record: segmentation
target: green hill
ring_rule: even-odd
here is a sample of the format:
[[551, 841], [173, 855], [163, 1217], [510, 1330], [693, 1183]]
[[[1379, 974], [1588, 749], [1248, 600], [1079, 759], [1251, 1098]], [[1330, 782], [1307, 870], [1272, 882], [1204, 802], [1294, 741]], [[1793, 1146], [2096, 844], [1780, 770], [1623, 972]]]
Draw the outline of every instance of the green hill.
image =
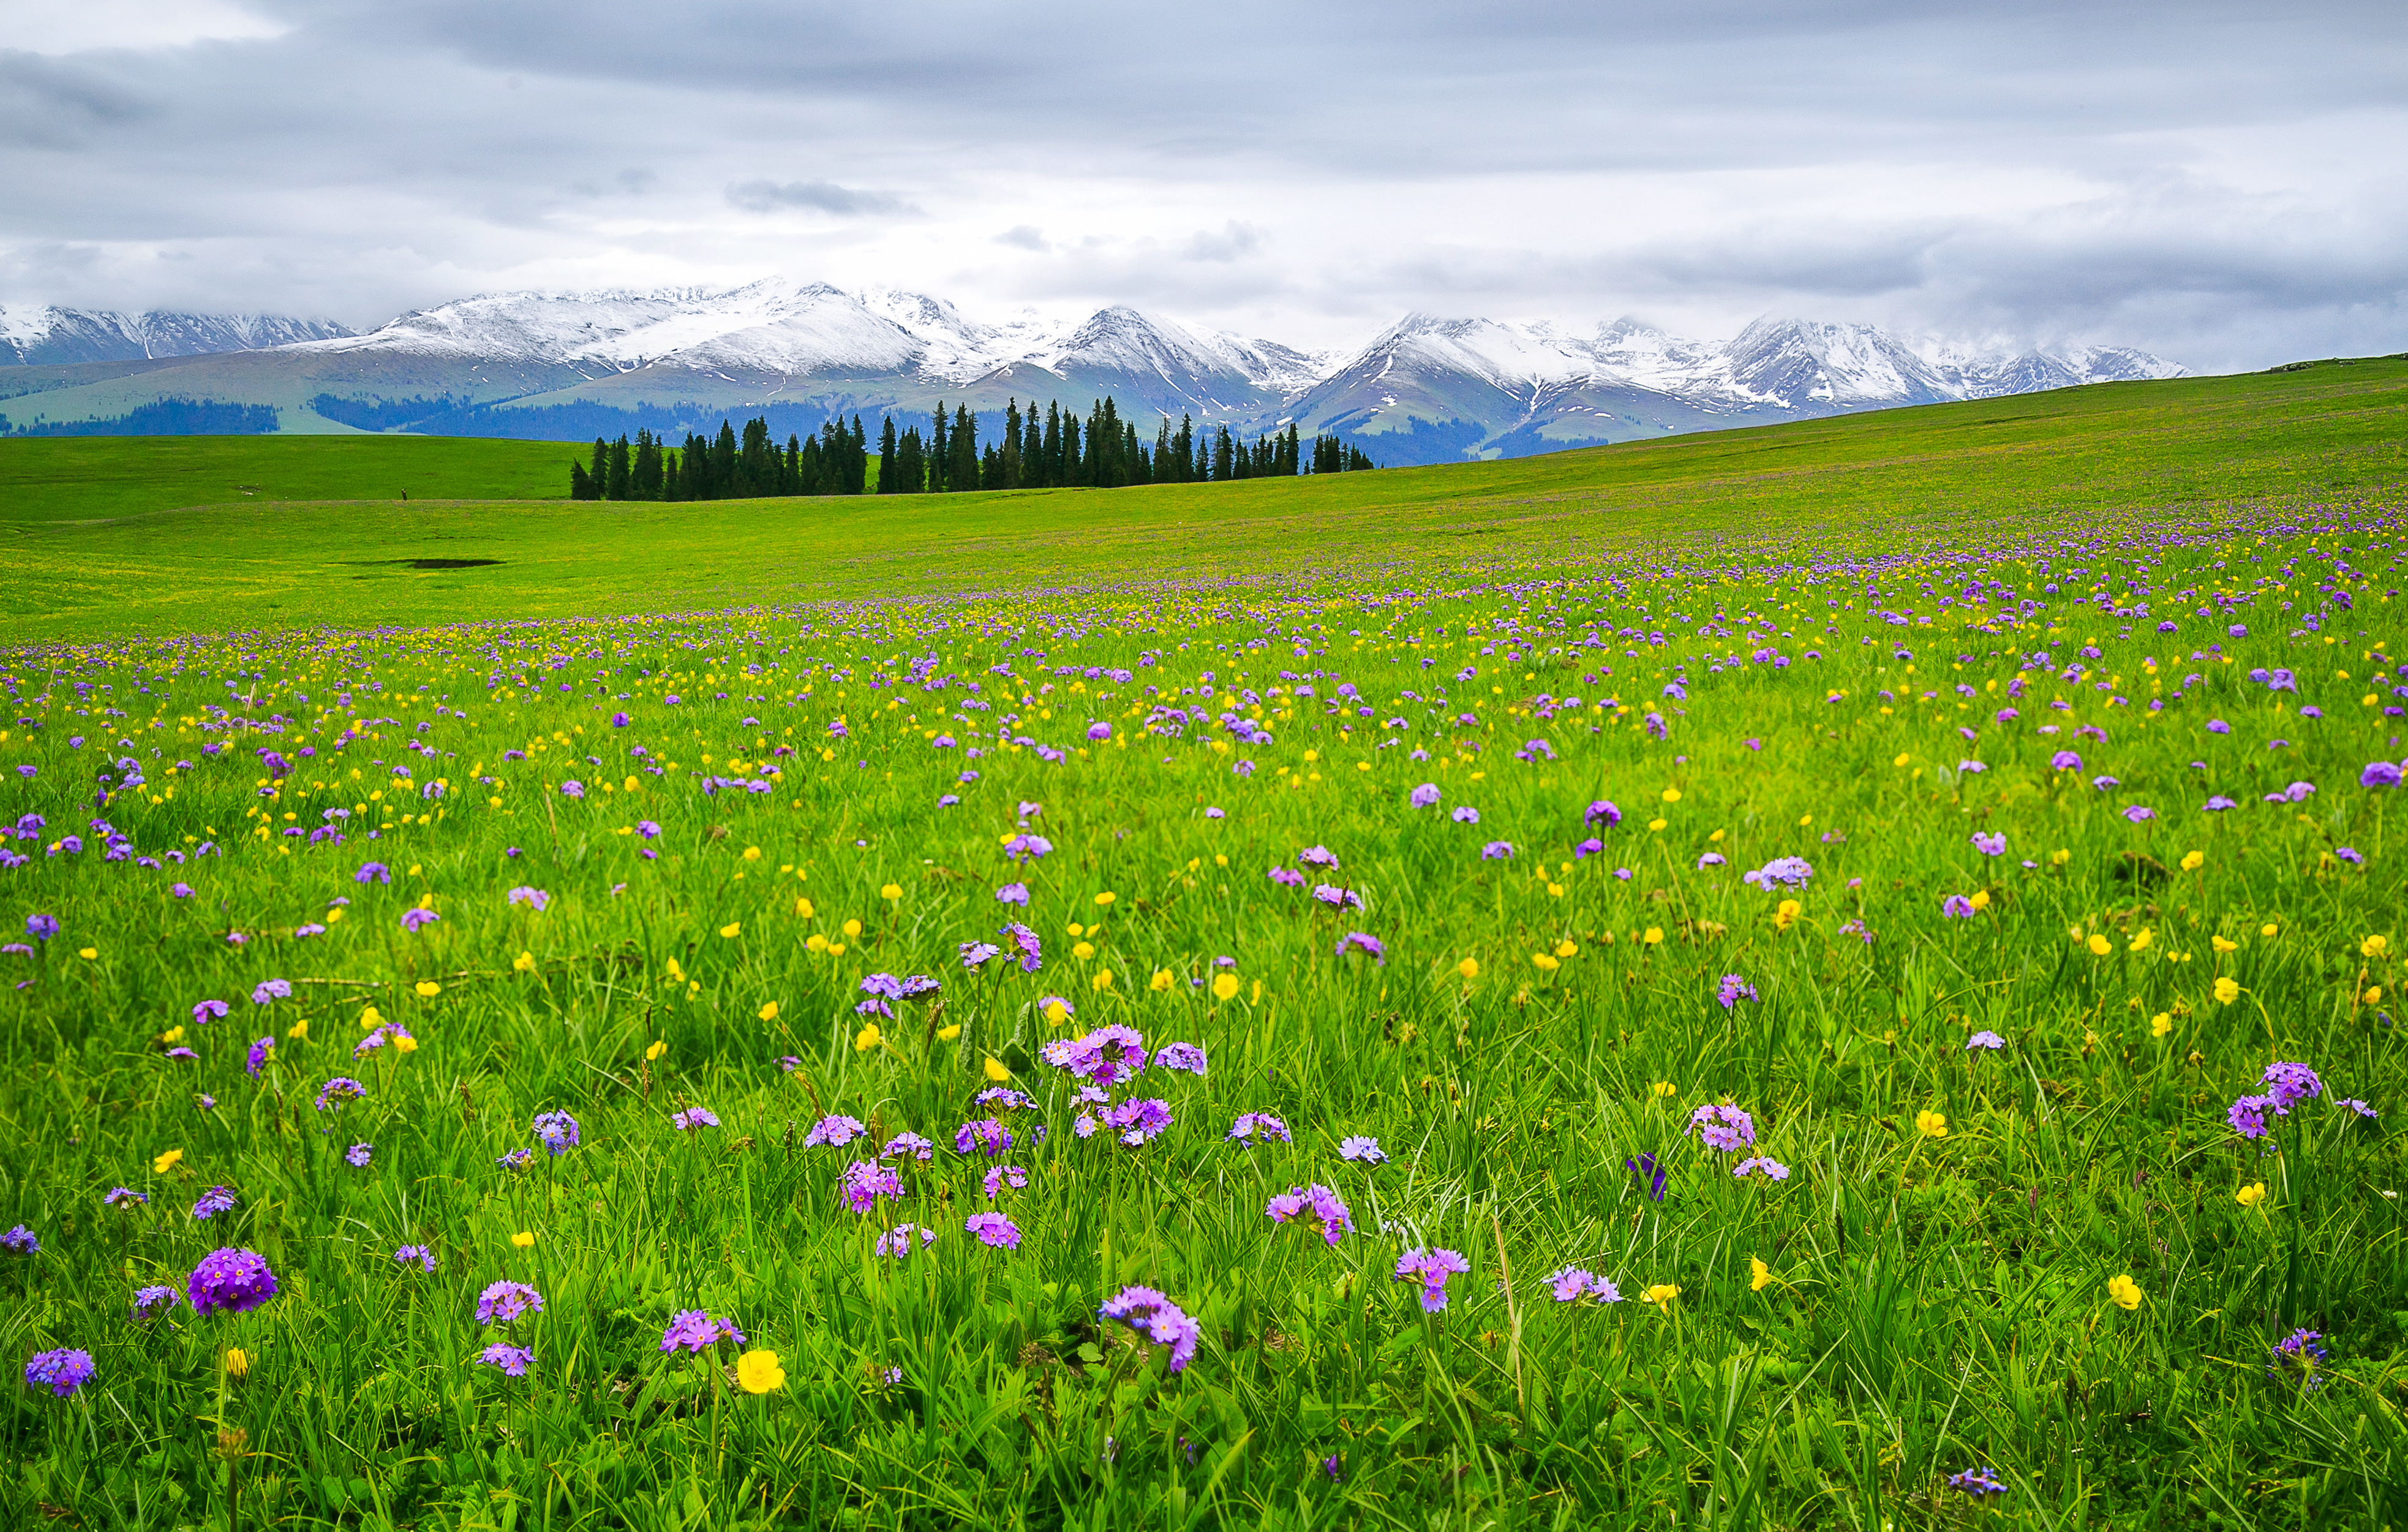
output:
[[0, 531], [12, 575], [0, 600], [0, 642], [319, 623], [400, 624], [1216, 578], [1436, 577], [1500, 571], [1562, 571], [1634, 551], [1867, 554], [1989, 530], [2209, 523], [2239, 508], [2400, 503], [2408, 479], [2408, 362], [2385, 359], [2234, 377], [2113, 384], [1617, 445], [1524, 459], [1322, 477], [1136, 488], [686, 504], [580, 503], [558, 499], [574, 445], [385, 437], [12, 441], [0, 442]]

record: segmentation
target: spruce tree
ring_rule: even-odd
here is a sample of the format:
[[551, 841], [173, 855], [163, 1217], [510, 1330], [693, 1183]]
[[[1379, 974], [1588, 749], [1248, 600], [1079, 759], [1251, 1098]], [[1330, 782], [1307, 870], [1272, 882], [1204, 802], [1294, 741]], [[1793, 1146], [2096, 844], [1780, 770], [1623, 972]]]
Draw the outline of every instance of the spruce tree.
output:
[[930, 492], [939, 492], [948, 487], [946, 481], [949, 465], [949, 423], [946, 412], [940, 402], [935, 409], [931, 434], [925, 446], [926, 467], [925, 487]]
[[897, 475], [896, 470], [897, 432], [891, 415], [885, 418], [882, 427], [879, 457], [879, 479], [876, 492], [880, 494], [892, 494], [896, 492]]
[[569, 498], [573, 500], [581, 501], [595, 499], [596, 496], [593, 479], [583, 464], [572, 459], [570, 467], [570, 480]]
[[624, 500], [630, 498], [631, 479], [631, 455], [629, 439], [623, 433], [609, 448], [605, 498], [613, 500]]

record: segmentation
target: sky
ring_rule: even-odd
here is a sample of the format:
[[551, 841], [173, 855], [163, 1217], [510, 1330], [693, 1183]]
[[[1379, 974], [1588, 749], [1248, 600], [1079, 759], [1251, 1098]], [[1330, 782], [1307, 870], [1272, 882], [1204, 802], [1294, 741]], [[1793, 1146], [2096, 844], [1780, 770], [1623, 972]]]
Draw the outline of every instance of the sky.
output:
[[930, 292], [986, 320], [1125, 303], [1310, 349], [1352, 347], [1410, 311], [1588, 327], [1627, 314], [1708, 340], [1768, 314], [1849, 321], [1991, 346], [2132, 344], [2203, 372], [2408, 349], [2408, 5], [1870, 0], [1841, 4], [1533, 0], [1508, 8], [1415, 0], [1226, 0], [1207, 8], [1061, 0], [1037, 6], [506, 0], [0, 0], [0, 302], [288, 313], [370, 327], [401, 311], [481, 292], [733, 285], [769, 275]]

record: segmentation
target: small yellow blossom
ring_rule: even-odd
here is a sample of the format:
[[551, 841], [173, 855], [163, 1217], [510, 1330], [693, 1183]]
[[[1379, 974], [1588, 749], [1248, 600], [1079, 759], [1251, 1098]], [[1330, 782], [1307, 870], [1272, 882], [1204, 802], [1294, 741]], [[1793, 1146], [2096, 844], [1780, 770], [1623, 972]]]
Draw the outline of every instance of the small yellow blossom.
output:
[[2226, 954], [2238, 950], [2238, 944], [2220, 935], [2211, 937], [2211, 945], [2214, 950], [2220, 954]]
[[2380, 933], [2365, 937], [2360, 946], [2361, 956], [2371, 959], [2380, 959], [2387, 950], [2387, 938]]
[[1532, 955], [1533, 964], [1542, 972], [1553, 972], [1560, 968], [1560, 961], [1551, 955], [1543, 952]]
[[2259, 935], [2263, 938], [2271, 939], [2278, 934], [2279, 929], [2277, 924], [2270, 922], [2261, 926]]
[[1012, 1072], [999, 1061], [991, 1056], [984, 1058], [982, 1065], [982, 1074], [990, 1082], [1000, 1083], [1010, 1079]]
[[963, 1029], [961, 1023], [952, 1023], [939, 1029], [935, 1035], [940, 1040], [951, 1041], [959, 1036]]
[[1977, 889], [1967, 901], [1975, 911], [1986, 910], [1992, 901], [1987, 889]]
[[764, 1349], [756, 1349], [743, 1353], [738, 1359], [737, 1369], [738, 1382], [747, 1392], [757, 1395], [775, 1392], [782, 1387], [785, 1378], [777, 1352]]
[[877, 1048], [882, 1042], [882, 1032], [876, 1022], [867, 1023], [856, 1034], [853, 1043], [856, 1051], [865, 1052]]
[[159, 1043], [171, 1045], [179, 1042], [185, 1034], [185, 1027], [179, 1024], [160, 1034], [158, 1038]]
[[2107, 1283], [2110, 1299], [2126, 1311], [2137, 1310], [2143, 1299], [2142, 1291], [2128, 1274], [2119, 1274]]
[[79, 956], [82, 959], [88, 961], [97, 960], [99, 954], [96, 947], [86, 947], [79, 950]]
[[2137, 953], [2147, 950], [2154, 943], [2154, 933], [2152, 929], [2145, 928], [2133, 937], [2128, 945], [2128, 950]]
[[1175, 977], [1171, 971], [1166, 969], [1155, 972], [1149, 982], [1149, 989], [1155, 992], [1166, 992], [1171, 990], [1175, 983]]
[[1097, 972], [1091, 982], [1093, 989], [1099, 991], [1109, 991], [1112, 984], [1112, 974], [1108, 968]]
[[1792, 928], [1802, 916], [1802, 903], [1794, 899], [1784, 899], [1777, 904], [1774, 916], [1776, 929], [1785, 931]]
[[1681, 1289], [1675, 1284], [1654, 1284], [1645, 1289], [1641, 1295], [1641, 1301], [1656, 1306], [1669, 1312], [1671, 1305], [1680, 1295]]
[[2071, 859], [2071, 849], [2061, 848], [2052, 854], [2051, 860], [2053, 864], [2062, 866], [2069, 862]]
[[513, 1247], [520, 1250], [531, 1249], [537, 1240], [535, 1235], [527, 1230], [512, 1234], [510, 1241]]
[[1240, 989], [1240, 981], [1234, 974], [1225, 972], [1216, 976], [1211, 986], [1212, 994], [1216, 1001], [1226, 1002], [1235, 998]]
[[645, 1050], [644, 1059], [648, 1062], [656, 1062], [666, 1054], [667, 1048], [665, 1040], [656, 1040]]
[[720, 928], [719, 934], [724, 939], [733, 939], [740, 935], [741, 922], [731, 922]]
[[416, 1052], [420, 1046], [416, 1038], [405, 1034], [393, 1037], [393, 1047], [397, 1054], [408, 1054]]
[[1657, 1098], [1668, 1098], [1675, 1094], [1677, 1088], [1670, 1081], [1657, 1081], [1652, 1087], [1652, 1093]]
[[441, 986], [438, 982], [431, 980], [420, 980], [413, 986], [414, 991], [422, 999], [433, 999], [441, 992]]
[[1924, 1136], [1946, 1137], [1949, 1131], [1947, 1117], [1943, 1114], [1934, 1110], [1926, 1109], [1917, 1111], [1915, 1121], [1917, 1132]]
[[1476, 958], [1466, 957], [1457, 963], [1456, 968], [1457, 975], [1467, 981], [1476, 978], [1481, 968]]
[[2090, 952], [2097, 956], [2107, 956], [2113, 949], [2113, 943], [2102, 933], [2094, 932], [2087, 938], [2086, 945]]
[[1559, 942], [1554, 949], [1554, 955], [1559, 959], [1570, 959], [1576, 956], [1578, 949], [1576, 944], [1567, 938]]
[[[1050, 1024], [1059, 1026], [1068, 1020], [1070, 1013], [1066, 1003], [1058, 997], [1052, 997], [1041, 1007], [1041, 1013]], [[1231, 983], [1234, 990], [1235, 982], [1232, 978]]]
[[795, 901], [794, 913], [798, 918], [809, 918], [815, 913], [812, 902], [807, 897], [798, 896]]
[[903, 890], [899, 885], [891, 882], [882, 886], [880, 891], [882, 897], [891, 902], [897, 901], [902, 897]]
[[1079, 941], [1072, 947], [1072, 956], [1081, 961], [1091, 960], [1096, 954], [1096, 947], [1086, 941]]
[[2181, 869], [2186, 872], [2196, 871], [2203, 865], [2205, 859], [2202, 851], [2193, 850], [2185, 855], [2180, 863]]
[[2244, 1208], [2257, 1208], [2267, 1197], [2267, 1187], [2262, 1181], [2241, 1188], [2235, 1194], [2235, 1201]]
[[523, 950], [513, 961], [513, 970], [523, 973], [533, 973], [537, 967], [537, 962], [530, 952]]
[[743, 860], [749, 862], [761, 860], [762, 853], [758, 845], [748, 845], [741, 854]]
[[152, 1168], [154, 1174], [164, 1175], [179, 1163], [184, 1157], [186, 1151], [180, 1148], [165, 1150], [153, 1158]]
[[1651, 926], [1645, 929], [1641, 939], [1643, 945], [1650, 947], [1660, 945], [1665, 937], [1662, 928]]
[[841, 932], [849, 939], [858, 939], [862, 933], [863, 928], [861, 921], [857, 918], [849, 918], [842, 923]]
[[1662, 801], [1667, 803], [1678, 803], [1683, 796], [1677, 788], [1668, 788], [1662, 791]]
[[2150, 1024], [2151, 1036], [2160, 1038], [2168, 1034], [2172, 1029], [2172, 1019], [2170, 1013], [2160, 1012], [2152, 1017]]
[[1094, 903], [1098, 906], [1109, 906], [1116, 901], [1116, 894], [1110, 890], [1106, 890], [1097, 893], [1094, 898]]
[[1751, 1257], [1750, 1263], [1752, 1274], [1750, 1286], [1752, 1291], [1760, 1291], [1773, 1280], [1769, 1265], [1759, 1258]]
[[2229, 976], [2220, 976], [2214, 981], [2213, 990], [2214, 998], [2220, 1004], [2230, 1004], [2237, 999], [2241, 991], [2237, 981]]
[[246, 1378], [251, 1370], [251, 1359], [246, 1351], [238, 1348], [230, 1348], [224, 1352], [223, 1361], [224, 1369], [229, 1379], [239, 1380]]

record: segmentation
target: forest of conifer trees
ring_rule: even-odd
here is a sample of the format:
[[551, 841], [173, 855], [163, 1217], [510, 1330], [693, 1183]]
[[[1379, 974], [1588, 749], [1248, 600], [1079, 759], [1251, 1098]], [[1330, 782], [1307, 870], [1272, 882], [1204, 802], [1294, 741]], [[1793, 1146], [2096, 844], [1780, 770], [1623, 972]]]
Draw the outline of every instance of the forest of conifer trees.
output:
[[1000, 439], [981, 446], [979, 417], [965, 407], [936, 411], [929, 432], [885, 419], [879, 438], [873, 487], [868, 445], [860, 416], [829, 420], [814, 437], [791, 436], [782, 450], [771, 439], [766, 419], [755, 417], [738, 432], [724, 420], [715, 439], [690, 432], [680, 446], [640, 429], [634, 440], [595, 441], [590, 462], [570, 464], [572, 499], [692, 500], [799, 496], [917, 493], [1032, 487], [1108, 487], [1365, 470], [1376, 466], [1367, 455], [1333, 435], [1314, 438], [1307, 459], [1296, 426], [1246, 441], [1223, 426], [1204, 431], [1183, 415], [1175, 430], [1166, 415], [1149, 444], [1109, 397], [1094, 404], [1085, 420], [1050, 401], [1040, 420], [1035, 406], [1008, 405]]

